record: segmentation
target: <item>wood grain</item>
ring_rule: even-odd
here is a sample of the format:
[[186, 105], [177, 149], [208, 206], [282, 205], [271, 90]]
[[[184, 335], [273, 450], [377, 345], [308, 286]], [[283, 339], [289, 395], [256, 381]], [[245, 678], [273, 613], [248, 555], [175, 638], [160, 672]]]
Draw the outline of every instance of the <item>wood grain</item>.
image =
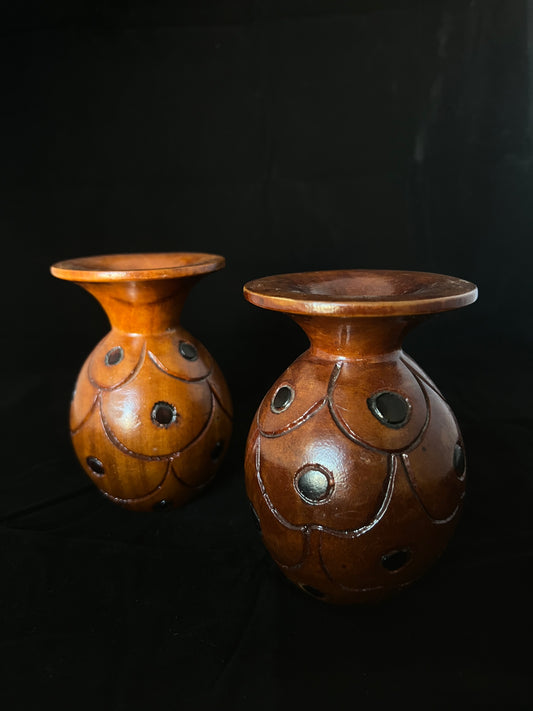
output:
[[266, 395], [249, 430], [245, 459], [247, 493], [261, 528], [264, 544], [287, 577], [304, 591], [324, 601], [335, 603], [375, 602], [392, 595], [419, 578], [444, 550], [457, 523], [465, 491], [464, 443], [454, 415], [433, 382], [401, 348], [404, 334], [431, 314], [469, 304], [478, 296], [475, 285], [446, 276], [390, 271], [338, 271], [273, 276], [251, 282], [244, 287], [245, 297], [256, 305], [289, 313], [310, 337], [310, 348], [283, 373]]
[[108, 499], [129, 509], [140, 511], [162, 510], [182, 505], [205, 486], [215, 475], [227, 449], [232, 430], [232, 406], [229, 391], [219, 368], [204, 346], [180, 325], [179, 318], [189, 291], [201, 276], [224, 267], [224, 259], [217, 255], [181, 253], [109, 255], [64, 261], [50, 267], [54, 276], [77, 283], [95, 296], [109, 316], [111, 329], [88, 357], [77, 380], [70, 411], [71, 436], [78, 459], [89, 477]]

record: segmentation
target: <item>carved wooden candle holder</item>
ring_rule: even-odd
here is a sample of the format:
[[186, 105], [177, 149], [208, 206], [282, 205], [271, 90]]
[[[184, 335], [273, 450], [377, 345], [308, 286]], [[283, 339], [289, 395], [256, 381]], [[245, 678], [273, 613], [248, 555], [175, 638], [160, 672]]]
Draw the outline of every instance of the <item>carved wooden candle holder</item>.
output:
[[347, 603], [378, 600], [415, 581], [444, 550], [457, 523], [465, 488], [465, 455], [462, 437], [452, 411], [431, 379], [401, 350], [403, 336], [430, 314], [463, 307], [477, 299], [477, 288], [469, 282], [447, 276], [416, 272], [350, 270], [281, 275], [251, 281], [244, 288], [245, 297], [256, 306], [288, 313], [310, 338], [310, 346], [273, 385], [261, 404], [251, 428], [246, 449], [246, 488], [266, 547], [285, 575], [309, 594], [328, 602]]
[[181, 326], [179, 320], [184, 302], [191, 288], [203, 275], [223, 268], [225, 262], [222, 256], [197, 253], [165, 253], [113, 255], [81, 258], [57, 263], [50, 268], [54, 276], [79, 284], [97, 299], [109, 317], [111, 330], [96, 347], [83, 365], [76, 384], [70, 411], [70, 426], [73, 445], [82, 466], [90, 478], [108, 499], [129, 509], [147, 511], [179, 506], [203, 488], [215, 474], [226, 451], [232, 428], [232, 407], [228, 388], [218, 367], [206, 349]]

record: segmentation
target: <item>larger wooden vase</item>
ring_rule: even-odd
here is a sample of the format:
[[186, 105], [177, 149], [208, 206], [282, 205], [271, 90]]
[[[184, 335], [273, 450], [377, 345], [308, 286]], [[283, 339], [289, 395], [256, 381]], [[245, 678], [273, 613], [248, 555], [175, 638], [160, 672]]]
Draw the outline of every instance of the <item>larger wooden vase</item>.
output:
[[292, 364], [267, 393], [252, 424], [246, 450], [246, 483], [248, 495], [262, 532], [263, 542], [283, 572], [306, 592], [328, 602], [346, 603], [378, 600], [415, 581], [444, 550], [457, 523], [464, 494], [466, 470], [463, 439], [451, 409], [431, 379], [401, 348], [404, 334], [430, 314], [462, 307], [476, 300], [477, 288], [469, 282], [447, 276], [416, 272], [352, 270], [281, 275], [259, 279], [244, 286], [245, 298], [258, 306], [290, 314], [310, 338], [310, 348]]
[[111, 330], [96, 347], [83, 365], [76, 384], [70, 411], [70, 430], [75, 451], [85, 472], [108, 499], [129, 509], [147, 511], [179, 506], [201, 490], [214, 476], [227, 448], [232, 428], [232, 404], [225, 380], [211, 355], [179, 322], [182, 307], [191, 287], [204, 275], [222, 268], [225, 262], [222, 256], [197, 253], [166, 253], [97, 256], [60, 262], [50, 267], [54, 276], [79, 284], [98, 300], [110, 318]]

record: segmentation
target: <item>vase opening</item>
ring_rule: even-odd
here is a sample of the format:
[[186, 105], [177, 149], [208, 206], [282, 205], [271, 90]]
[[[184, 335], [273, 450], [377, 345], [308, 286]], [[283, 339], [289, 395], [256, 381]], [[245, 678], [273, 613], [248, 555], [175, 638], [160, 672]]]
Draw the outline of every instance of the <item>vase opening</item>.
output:
[[175, 253], [142, 253], [99, 255], [66, 260], [54, 264], [51, 268], [52, 274], [56, 277], [71, 281], [84, 282], [97, 282], [129, 280], [138, 281], [161, 279], [166, 279], [205, 274], [223, 268], [225, 264], [224, 258], [219, 255], [203, 253], [173, 252]]
[[453, 309], [472, 303], [477, 298], [477, 289], [474, 284], [455, 277], [423, 272], [388, 270], [338, 270], [275, 275], [252, 281], [245, 285], [244, 294], [249, 301], [264, 308], [295, 314], [350, 316], [390, 316], [434, 313]]

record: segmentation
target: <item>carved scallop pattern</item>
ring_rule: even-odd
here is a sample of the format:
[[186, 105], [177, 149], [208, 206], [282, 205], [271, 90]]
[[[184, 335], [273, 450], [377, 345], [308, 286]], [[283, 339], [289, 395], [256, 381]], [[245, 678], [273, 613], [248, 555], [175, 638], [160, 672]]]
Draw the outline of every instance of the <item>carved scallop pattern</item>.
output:
[[[321, 590], [321, 599], [338, 603], [377, 599], [416, 580], [444, 549], [454, 529], [464, 494], [464, 460], [462, 440], [453, 413], [430, 379], [408, 358], [382, 363], [318, 362], [305, 353], [292, 365], [265, 396], [249, 435], [245, 464], [248, 495], [259, 522], [265, 546], [288, 577], [305, 590]], [[393, 392], [404, 398], [410, 413], [396, 428], [377, 421], [367, 402], [373, 393]], [[302, 496], [296, 485], [299, 470], [325, 471], [330, 479], [323, 501]], [[277, 392], [288, 385], [293, 393], [290, 405], [277, 411], [271, 406]]]
[[[183, 503], [209, 482], [216, 472], [227, 448], [232, 428], [232, 412], [231, 399], [223, 376], [206, 349], [182, 329], [168, 334], [145, 337], [112, 331], [101, 341], [87, 360], [80, 373], [71, 405], [71, 435], [76, 452], [87, 473], [108, 499], [127, 508], [138, 510], [165, 510]], [[197, 357], [184, 359], [179, 350], [180, 343], [190, 344]]]

